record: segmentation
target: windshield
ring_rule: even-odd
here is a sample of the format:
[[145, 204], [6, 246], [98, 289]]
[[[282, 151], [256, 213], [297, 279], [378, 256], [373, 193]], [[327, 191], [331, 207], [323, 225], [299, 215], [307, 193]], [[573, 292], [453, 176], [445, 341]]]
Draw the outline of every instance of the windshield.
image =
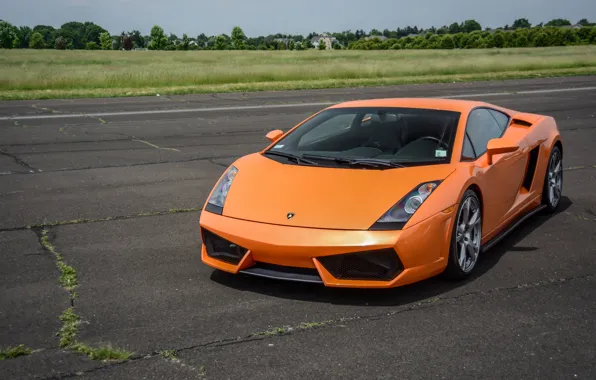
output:
[[324, 111], [301, 125], [264, 153], [268, 157], [281, 162], [301, 165], [334, 166], [355, 166], [385, 168], [449, 163], [460, 113], [451, 111], [409, 108], [368, 107], [366, 108], [335, 108]]

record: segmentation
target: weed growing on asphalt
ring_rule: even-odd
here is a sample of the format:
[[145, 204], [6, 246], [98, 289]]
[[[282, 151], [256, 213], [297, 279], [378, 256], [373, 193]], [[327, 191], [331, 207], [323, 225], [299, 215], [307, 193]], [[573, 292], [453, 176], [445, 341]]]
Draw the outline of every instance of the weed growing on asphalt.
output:
[[125, 361], [130, 359], [132, 355], [130, 352], [123, 350], [111, 347], [110, 345], [106, 346], [95, 348], [88, 346], [83, 343], [77, 342], [70, 348], [76, 352], [87, 355], [91, 360], [95, 360], [106, 361], [110, 360]]
[[60, 341], [59, 343], [61, 348], [65, 348], [86, 355], [93, 360], [129, 360], [133, 353], [108, 346], [94, 348], [76, 340], [81, 322], [81, 317], [75, 313], [74, 308], [70, 307], [63, 312], [59, 319], [62, 323], [62, 326], [58, 334]]
[[49, 231], [47, 228], [42, 231], [41, 240], [41, 245], [55, 256], [56, 260], [56, 265], [60, 271], [60, 276], [59, 281], [63, 288], [68, 291], [70, 296], [71, 302], [76, 298], [76, 294], [74, 291], [78, 285], [77, 274], [75, 269], [71, 266], [67, 265], [64, 261], [63, 257], [55, 248], [51, 242], [48, 235]]
[[297, 327], [300, 329], [310, 329], [318, 327], [322, 327], [329, 323], [327, 322], [303, 322]]
[[54, 255], [56, 259], [56, 264], [60, 272], [59, 281], [62, 287], [68, 291], [70, 296], [71, 306], [64, 311], [59, 317], [62, 325], [57, 335], [59, 338], [59, 346], [88, 356], [91, 360], [128, 360], [133, 354], [127, 351], [106, 346], [94, 348], [78, 341], [79, 327], [81, 323], [81, 317], [74, 311], [74, 301], [76, 297], [75, 289], [78, 285], [77, 274], [75, 268], [66, 264], [62, 255], [56, 249], [50, 240], [49, 231], [46, 227], [41, 234], [40, 242], [43, 247]]
[[30, 354], [34, 351], [31, 349], [26, 347], [22, 344], [15, 347], [9, 347], [6, 349], [0, 349], [0, 360], [4, 360], [11, 359], [21, 356], [25, 356]]
[[159, 352], [159, 355], [165, 359], [174, 360], [176, 359], [176, 351], [174, 350], [164, 350]]
[[285, 328], [281, 327], [277, 327], [272, 329], [271, 329], [258, 334], [256, 335], [263, 335], [268, 336], [279, 335], [285, 333], [287, 330]]

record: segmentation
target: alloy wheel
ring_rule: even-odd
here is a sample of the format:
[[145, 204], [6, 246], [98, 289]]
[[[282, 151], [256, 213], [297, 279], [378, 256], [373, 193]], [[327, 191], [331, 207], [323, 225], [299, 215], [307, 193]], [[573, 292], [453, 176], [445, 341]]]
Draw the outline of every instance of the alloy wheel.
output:
[[549, 163], [548, 170], [548, 177], [547, 181], [548, 191], [548, 200], [550, 204], [553, 208], [557, 206], [560, 200], [562, 191], [562, 158], [560, 153], [558, 149], [554, 150]]
[[460, 268], [463, 272], [468, 273], [472, 270], [476, 263], [480, 252], [481, 240], [481, 229], [482, 223], [480, 206], [478, 200], [474, 197], [467, 197], [464, 202], [460, 210], [457, 222], [456, 242], [457, 254], [457, 260]]

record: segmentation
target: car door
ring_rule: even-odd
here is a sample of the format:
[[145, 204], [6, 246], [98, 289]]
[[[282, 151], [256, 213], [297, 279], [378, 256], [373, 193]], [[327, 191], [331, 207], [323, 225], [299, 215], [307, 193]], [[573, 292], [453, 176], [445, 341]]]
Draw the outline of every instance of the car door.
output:
[[[470, 114], [467, 122], [462, 155], [462, 159], [474, 162], [475, 171], [482, 193], [484, 217], [483, 230], [485, 234], [490, 233], [502, 223], [518, 196], [526, 165], [526, 157], [522, 149], [509, 153], [497, 155], [493, 159], [493, 163], [489, 164], [486, 152], [488, 143], [491, 139], [505, 137], [508, 131], [509, 116], [495, 110], [487, 108], [476, 108]], [[523, 136], [519, 142], [513, 135], [513, 142], [522, 145]]]

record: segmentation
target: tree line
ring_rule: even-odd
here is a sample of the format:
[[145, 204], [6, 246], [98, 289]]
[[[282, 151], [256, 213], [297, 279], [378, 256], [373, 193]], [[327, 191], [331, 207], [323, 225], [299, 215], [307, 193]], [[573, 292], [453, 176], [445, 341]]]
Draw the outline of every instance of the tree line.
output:
[[[325, 33], [324, 43], [318, 44], [319, 48], [367, 50], [392, 49], [430, 49], [528, 47], [557, 46], [588, 44], [596, 44], [596, 24], [584, 19], [573, 25], [566, 19], [554, 19], [544, 24], [532, 25], [527, 18], [521, 18], [508, 25], [494, 29], [484, 28], [475, 20], [469, 20], [440, 27], [421, 28], [409, 26], [392, 30], [386, 29], [382, 31], [373, 28], [369, 33], [362, 30]], [[172, 33], [166, 34], [163, 28], [157, 25], [153, 26], [147, 36], [136, 30], [123, 32], [119, 35], [112, 35], [104, 28], [92, 22], [67, 22], [57, 29], [47, 25], [37, 25], [32, 28], [25, 26], [16, 27], [8, 22], [0, 20], [0, 48], [60, 49], [117, 50], [147, 49], [154, 50], [300, 50], [311, 49], [316, 46], [312, 39], [320, 35], [313, 32], [306, 36], [281, 34], [253, 37], [247, 37], [241, 27], [235, 26], [230, 35], [226, 34], [208, 36], [203, 33], [194, 38], [185, 34], [180, 38]]]

